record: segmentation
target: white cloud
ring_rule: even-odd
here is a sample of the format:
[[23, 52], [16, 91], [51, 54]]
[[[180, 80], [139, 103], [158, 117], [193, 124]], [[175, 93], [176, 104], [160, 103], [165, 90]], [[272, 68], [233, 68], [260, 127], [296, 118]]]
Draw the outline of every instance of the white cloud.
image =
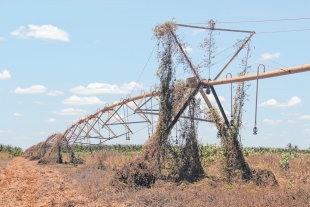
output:
[[19, 88], [21, 87], [16, 88], [13, 92], [15, 93], [22, 94], [36, 94], [45, 93], [47, 89], [42, 85], [33, 85], [28, 88]]
[[67, 105], [74, 105], [78, 106], [83, 105], [90, 105], [99, 104], [103, 104], [106, 103], [102, 101], [98, 98], [94, 96], [88, 97], [79, 97], [75, 95], [74, 95], [62, 101], [62, 104]]
[[190, 53], [194, 50], [193, 49], [191, 46], [188, 45], [184, 48], [183, 49], [184, 51]]
[[274, 106], [278, 104], [278, 103], [275, 99], [271, 99], [269, 100], [268, 100], [260, 104], [257, 105], [259, 106]]
[[3, 41], [7, 39], [3, 37], [0, 37], [0, 41]]
[[304, 132], [309, 133], [310, 133], [310, 129], [305, 129]]
[[42, 131], [37, 133], [41, 135], [43, 135], [47, 133], [43, 131]]
[[283, 109], [295, 106], [301, 105], [301, 99], [299, 97], [295, 96], [293, 97], [289, 100], [286, 102], [280, 103], [275, 100], [276, 99], [271, 99], [264, 102], [260, 104], [257, 105], [259, 106], [271, 106], [277, 108], [281, 108]]
[[59, 96], [65, 94], [61, 91], [56, 91], [58, 90], [54, 91], [50, 91], [46, 94], [49, 96]]
[[20, 113], [19, 112], [18, 114], [17, 112], [12, 115], [15, 117], [20, 117], [24, 115]]
[[287, 120], [287, 123], [292, 124], [294, 124], [296, 122], [292, 120]]
[[194, 35], [205, 32], [207, 31], [204, 29], [194, 29], [193, 32]]
[[87, 112], [84, 110], [80, 109], [76, 108], [78, 109], [70, 108], [65, 108], [67, 109], [63, 109], [59, 111], [54, 111], [53, 114], [60, 115], [70, 116], [73, 115], [85, 115]]
[[[135, 109], [136, 109], [137, 105], [133, 102], [128, 102], [127, 105], [132, 108]], [[126, 105], [126, 107], [127, 107], [127, 106]]]
[[275, 53], [271, 54], [265, 53], [266, 54], [261, 54], [260, 56], [262, 60], [268, 60], [278, 58], [280, 57], [280, 53]]
[[[214, 96], [210, 95], [207, 95], [207, 96], [211, 102], [216, 102]], [[222, 96], [218, 96], [219, 100], [222, 102], [226, 101], [224, 100], [226, 99]]]
[[125, 116], [121, 114], [118, 115], [114, 115], [111, 119], [111, 121], [113, 121], [114, 123], [114, 121], [118, 122], [120, 120], [120, 116], [122, 119], [126, 117]]
[[11, 77], [11, 76], [8, 70], [2, 70], [4, 71], [0, 72], [0, 79], [7, 80], [5, 79], [10, 79]]
[[226, 116], [230, 116], [230, 111], [224, 110], [224, 111], [226, 115]]
[[263, 122], [267, 124], [278, 124], [282, 122], [282, 120], [274, 120], [268, 119], [264, 119]]
[[97, 82], [89, 84], [87, 87], [82, 86], [78, 86], [70, 89], [70, 92], [77, 94], [87, 95], [92, 94], [125, 94], [130, 92], [133, 88], [138, 89], [144, 88], [143, 87], [143, 85], [135, 82], [126, 83], [121, 86], [118, 86], [114, 84], [100, 83]]
[[46, 120], [46, 122], [50, 122], [51, 123], [56, 121], [56, 119], [54, 118], [50, 118]]
[[63, 30], [56, 27], [57, 26], [49, 25], [40, 25], [42, 26], [30, 24], [29, 23], [28, 27], [21, 26], [16, 30], [12, 32], [11, 31], [11, 35], [16, 36], [20, 38], [25, 38], [23, 39], [29, 38], [46, 39], [59, 41], [66, 42], [70, 41], [68, 33]]
[[143, 88], [143, 84], [141, 84], [137, 83], [133, 81], [129, 83], [124, 83], [121, 87], [121, 89], [126, 91], [128, 92], [134, 89], [137, 90], [137, 89], [141, 89]]
[[303, 115], [298, 118], [300, 119], [310, 119], [310, 115]]
[[282, 104], [281, 103], [279, 107], [284, 108], [295, 106], [301, 105], [301, 99], [299, 97], [295, 96], [291, 98], [288, 102]]
[[127, 93], [122, 90], [116, 85], [112, 85], [104, 83], [99, 83], [95, 82], [97, 83], [92, 83], [90, 84], [86, 87], [82, 86], [78, 86], [70, 89], [71, 92], [77, 94], [81, 94], [85, 95], [92, 94], [112, 94]]

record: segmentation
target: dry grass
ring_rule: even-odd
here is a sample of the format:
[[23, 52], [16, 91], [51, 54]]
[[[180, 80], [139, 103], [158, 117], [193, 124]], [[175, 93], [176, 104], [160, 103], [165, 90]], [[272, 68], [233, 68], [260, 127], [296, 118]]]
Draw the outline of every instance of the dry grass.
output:
[[195, 183], [181, 182], [177, 183], [159, 180], [150, 188], [142, 188], [138, 189], [130, 188], [126, 184], [114, 183], [116, 171], [138, 155], [127, 156], [113, 151], [103, 151], [95, 154], [88, 154], [84, 156], [85, 164], [77, 166], [71, 165], [42, 165], [18, 157], [8, 163], [4, 161], [5, 167], [0, 169], [0, 203], [6, 206], [21, 206], [39, 204], [46, 206], [310, 206], [310, 156], [301, 156], [291, 160], [289, 169], [285, 171], [280, 168], [279, 164], [280, 156], [273, 154], [250, 155], [247, 160], [251, 168], [268, 169], [274, 173], [278, 181], [278, 186], [258, 186], [251, 182], [247, 183], [240, 182], [229, 185], [224, 181], [221, 175], [220, 164], [216, 162], [208, 166], [205, 170], [207, 177]]
[[0, 152], [0, 160], [5, 159], [13, 158], [13, 156], [7, 152]]
[[[67, 179], [74, 180], [75, 188], [87, 195], [90, 206], [190, 206], [289, 206], [310, 206], [310, 156], [303, 156], [290, 160], [290, 167], [286, 172], [279, 167], [280, 156], [272, 154], [256, 155], [251, 155], [247, 159], [251, 168], [269, 169], [276, 175], [279, 185], [271, 187], [258, 186], [252, 183], [234, 183], [230, 185], [223, 181], [221, 174], [220, 166], [217, 162], [209, 166], [206, 170], [208, 177], [196, 183], [192, 183], [182, 182], [178, 183], [163, 181], [157, 181], [152, 188], [147, 188], [135, 189], [127, 187], [126, 184], [111, 185], [115, 179], [114, 174], [123, 164], [133, 158], [116, 153], [100, 152], [105, 155], [90, 155], [86, 157], [86, 165], [75, 168], [54, 166], [65, 174]], [[98, 168], [99, 156], [102, 161], [104, 168]]]
[[4, 168], [13, 158], [14, 157], [10, 154], [6, 152], [0, 152], [0, 168]]

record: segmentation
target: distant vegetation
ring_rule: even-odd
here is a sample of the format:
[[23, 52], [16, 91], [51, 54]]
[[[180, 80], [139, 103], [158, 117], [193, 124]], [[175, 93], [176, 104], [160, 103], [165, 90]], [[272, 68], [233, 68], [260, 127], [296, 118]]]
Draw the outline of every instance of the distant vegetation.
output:
[[[288, 167], [288, 162], [291, 157], [296, 157], [300, 154], [306, 155], [310, 155], [310, 149], [299, 149], [295, 146], [289, 143], [286, 148], [278, 148], [256, 147], [245, 147], [242, 149], [245, 157], [252, 155], [273, 154], [281, 155], [282, 159], [280, 160], [282, 168]], [[120, 153], [124, 155], [139, 155], [142, 151], [143, 145], [133, 145], [117, 144], [112, 145], [72, 145], [72, 149], [73, 149], [75, 153], [81, 154], [87, 154], [91, 153], [93, 154], [101, 151], [112, 151]], [[215, 144], [211, 144], [205, 143], [207, 144], [199, 144], [198, 146], [201, 159], [203, 166], [206, 167], [215, 162], [220, 158], [223, 153], [223, 149]], [[62, 152], [66, 153], [67, 149], [63, 146]], [[178, 148], [178, 146], [174, 146], [174, 148]]]
[[[137, 152], [137, 153], [141, 152], [143, 145], [133, 144], [134, 145], [119, 144], [115, 144], [113, 145], [72, 145], [74, 152], [95, 152], [103, 150], [103, 149], [108, 150], [114, 150], [121, 153], [131, 152]], [[258, 147], [244, 147], [243, 150], [245, 154], [245, 155], [254, 154], [264, 154], [269, 153], [276, 154], [280, 154], [292, 151], [292, 149], [288, 147], [284, 148], [278, 148]], [[205, 143], [207, 144], [201, 144], [200, 143], [199, 148], [202, 154], [209, 154], [207, 155], [213, 154], [220, 150], [220, 147], [215, 144], [211, 144]], [[299, 153], [304, 154], [310, 154], [310, 148], [308, 149], [296, 149]]]
[[0, 144], [0, 155], [1, 153], [0, 159], [6, 157], [15, 157], [22, 156], [23, 154], [23, 149], [20, 147], [14, 147], [10, 145], [6, 145]]
[[[73, 145], [71, 146], [74, 152], [82, 152], [89, 153], [96, 152], [104, 150], [111, 150], [116, 151], [120, 153], [128, 154], [135, 153], [140, 153], [142, 150], [143, 145], [131, 145], [119, 144], [116, 144], [112, 145]], [[66, 151], [65, 146], [63, 150]]]

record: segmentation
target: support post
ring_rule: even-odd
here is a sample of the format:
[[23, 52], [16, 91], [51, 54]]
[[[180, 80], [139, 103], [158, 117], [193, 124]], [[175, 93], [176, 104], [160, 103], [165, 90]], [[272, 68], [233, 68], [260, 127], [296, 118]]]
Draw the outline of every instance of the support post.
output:
[[224, 120], [227, 127], [228, 128], [230, 128], [228, 120], [224, 110], [223, 109], [223, 108], [218, 97], [216, 92], [213, 86], [210, 86], [211, 89], [213, 94], [218, 106]]

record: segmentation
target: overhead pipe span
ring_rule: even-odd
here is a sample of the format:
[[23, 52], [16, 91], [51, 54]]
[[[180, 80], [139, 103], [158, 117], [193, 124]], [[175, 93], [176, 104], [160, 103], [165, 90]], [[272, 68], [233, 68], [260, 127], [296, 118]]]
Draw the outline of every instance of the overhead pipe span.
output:
[[210, 86], [226, 84], [232, 83], [249, 81], [253, 80], [270, 78], [275, 77], [293, 74], [298, 73], [306, 72], [310, 71], [310, 64], [306, 64], [302, 65], [293, 67], [285, 68], [277, 70], [266, 72], [258, 74], [253, 74], [249, 75], [241, 76], [230, 78], [218, 80], [202, 80], [201, 83], [204, 86]]

